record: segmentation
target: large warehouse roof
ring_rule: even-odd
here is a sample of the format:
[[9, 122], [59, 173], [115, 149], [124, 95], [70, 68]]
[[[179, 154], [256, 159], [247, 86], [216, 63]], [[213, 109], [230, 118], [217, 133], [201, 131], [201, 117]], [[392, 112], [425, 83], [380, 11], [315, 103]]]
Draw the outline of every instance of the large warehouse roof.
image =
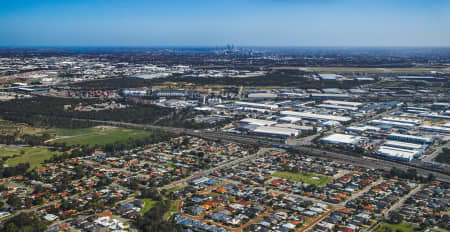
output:
[[338, 116], [321, 114], [317, 114], [308, 112], [304, 112], [288, 111], [281, 111], [282, 116], [283, 115], [286, 115], [303, 118], [309, 119], [320, 120], [332, 120], [336, 121], [345, 122], [349, 121], [352, 119], [350, 117]]
[[251, 118], [246, 118], [239, 121], [241, 122], [249, 124], [257, 125], [261, 126], [265, 126], [277, 124], [276, 123], [275, 121], [264, 120]]
[[340, 134], [337, 133], [330, 135], [323, 138], [320, 140], [326, 143], [333, 144], [357, 144], [362, 138], [363, 137], [350, 135], [344, 134]]
[[409, 150], [402, 149], [389, 147], [381, 146], [380, 147], [377, 151], [378, 154], [389, 157], [394, 159], [398, 159], [406, 161], [411, 161], [415, 156], [419, 154], [419, 151]]
[[407, 123], [419, 125], [423, 123], [421, 120], [410, 119], [394, 117], [383, 117], [382, 120], [387, 121], [398, 122], [403, 123]]
[[432, 131], [437, 132], [450, 134], [450, 128], [446, 127], [434, 126], [422, 126], [418, 129], [428, 131]]
[[244, 102], [239, 101], [235, 102], [236, 105], [245, 106], [259, 108], [275, 109], [278, 108], [278, 105], [272, 104], [252, 103], [254, 102]]
[[276, 135], [293, 136], [297, 136], [299, 133], [299, 131], [295, 129], [285, 128], [278, 127], [260, 126], [253, 130], [252, 132], [257, 133], [271, 134]]
[[411, 142], [429, 143], [433, 142], [433, 139], [426, 137], [415, 136], [402, 134], [394, 133], [390, 133], [387, 138], [389, 139], [400, 140]]
[[411, 150], [422, 149], [423, 147], [423, 145], [413, 143], [401, 142], [397, 141], [387, 140], [383, 145], [383, 146], [394, 147]]
[[341, 105], [325, 104], [320, 104], [316, 106], [320, 108], [336, 109], [340, 109], [353, 111], [357, 111], [358, 109], [357, 107], [345, 106]]
[[416, 126], [417, 125], [413, 123], [399, 122], [394, 121], [378, 120], [372, 120], [368, 122], [369, 124], [378, 125], [387, 125], [392, 127], [405, 128], [412, 128]]
[[342, 101], [334, 100], [327, 100], [323, 102], [324, 104], [337, 105], [343, 106], [358, 107], [362, 106], [365, 103], [357, 102]]
[[292, 122], [297, 122], [301, 121], [301, 118], [297, 117], [287, 116], [288, 117], [283, 117], [279, 118], [279, 121]]

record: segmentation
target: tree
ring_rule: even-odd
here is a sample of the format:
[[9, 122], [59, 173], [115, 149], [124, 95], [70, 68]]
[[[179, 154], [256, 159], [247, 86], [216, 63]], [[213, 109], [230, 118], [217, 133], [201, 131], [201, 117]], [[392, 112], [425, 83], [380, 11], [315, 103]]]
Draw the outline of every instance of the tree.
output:
[[391, 214], [390, 212], [389, 219], [390, 217], [390, 222], [393, 224], [398, 224], [402, 222], [403, 221], [403, 217], [397, 212], [392, 212]]

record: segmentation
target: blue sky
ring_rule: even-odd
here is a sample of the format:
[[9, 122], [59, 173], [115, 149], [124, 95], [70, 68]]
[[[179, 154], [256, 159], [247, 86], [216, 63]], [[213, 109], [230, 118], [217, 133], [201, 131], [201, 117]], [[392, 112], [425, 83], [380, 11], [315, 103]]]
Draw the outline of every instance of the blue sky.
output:
[[230, 44], [241, 46], [450, 46], [450, 0], [376, 0], [371, 1], [357, 0], [168, 0], [162, 1], [140, 0], [0, 0], [0, 46], [212, 46]]

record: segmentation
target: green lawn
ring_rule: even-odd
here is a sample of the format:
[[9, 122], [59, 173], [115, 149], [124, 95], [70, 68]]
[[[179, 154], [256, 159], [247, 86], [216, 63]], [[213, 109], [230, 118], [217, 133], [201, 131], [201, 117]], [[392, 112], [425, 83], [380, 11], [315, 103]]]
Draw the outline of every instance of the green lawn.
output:
[[142, 215], [149, 211], [156, 203], [157, 202], [151, 199], [147, 199], [146, 197], [146, 199], [142, 199], [142, 200], [144, 203], [144, 205], [141, 211], [141, 215]]
[[126, 141], [131, 138], [137, 139], [144, 138], [151, 135], [151, 132], [142, 130], [127, 129], [111, 127], [92, 127], [94, 128], [77, 129], [73, 130], [67, 129], [53, 129], [48, 132], [54, 133], [62, 138], [58, 138], [52, 141], [52, 143], [65, 143], [69, 146], [76, 145], [87, 145], [91, 146], [98, 145], [103, 145]]
[[172, 216], [173, 214], [178, 212], [178, 206], [180, 202], [180, 200], [172, 200], [170, 206], [169, 211], [165, 213], [164, 217], [166, 220], [170, 218], [171, 214]]
[[317, 174], [306, 172], [301, 172], [297, 173], [282, 171], [278, 171], [272, 174], [272, 176], [273, 176], [298, 182], [302, 182], [315, 185], [318, 186], [322, 186], [327, 184], [331, 179], [330, 177], [325, 176]]
[[183, 189], [189, 185], [186, 184], [181, 184], [183, 185], [179, 185], [168, 189], [167, 190], [166, 192], [168, 193], [178, 191]]
[[420, 227], [412, 225], [405, 223], [395, 224], [391, 224], [383, 222], [384, 223], [380, 223], [374, 231], [377, 232], [381, 232], [388, 231], [387, 227], [388, 228], [389, 228], [394, 232], [398, 230], [404, 232], [421, 232], [424, 230], [413, 230], [418, 228]]
[[93, 127], [91, 128], [72, 129], [63, 129], [59, 128], [51, 129], [47, 130], [46, 132], [50, 134], [55, 134], [58, 136], [74, 136], [86, 134], [91, 133], [96, 133], [100, 130], [99, 129], [98, 127]]
[[[178, 210], [178, 206], [180, 202], [180, 200], [171, 200], [169, 210], [165, 213], [163, 217], [167, 219], [173, 214], [177, 212]], [[151, 199], [146, 198], [144, 199], [140, 199], [144, 202], [144, 206], [141, 211], [141, 215], [142, 215], [149, 211], [149, 210], [158, 202]]]
[[15, 166], [21, 163], [26, 163], [26, 162], [30, 163], [30, 169], [41, 167], [44, 160], [48, 159], [54, 155], [60, 154], [60, 152], [56, 152], [50, 151], [46, 148], [32, 147], [27, 148], [17, 149], [0, 149], [0, 157], [12, 156], [16, 155], [16, 157], [7, 159], [6, 164], [9, 166]]

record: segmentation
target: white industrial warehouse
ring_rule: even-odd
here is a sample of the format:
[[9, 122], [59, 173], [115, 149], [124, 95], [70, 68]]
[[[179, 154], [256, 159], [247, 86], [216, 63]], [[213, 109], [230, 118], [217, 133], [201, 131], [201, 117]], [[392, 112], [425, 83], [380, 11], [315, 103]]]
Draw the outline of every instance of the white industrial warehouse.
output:
[[347, 122], [352, 120], [350, 117], [340, 116], [329, 115], [312, 113], [306, 112], [286, 111], [281, 111], [280, 114], [286, 116], [288, 116], [299, 117], [303, 119], [314, 120], [330, 120], [342, 122]]
[[274, 110], [278, 108], [278, 105], [274, 104], [264, 104], [260, 103], [246, 102], [238, 101], [234, 103], [235, 105], [244, 107], [248, 107], [262, 109]]
[[426, 144], [430, 144], [433, 142], [433, 138], [415, 136], [402, 134], [394, 133], [392, 133], [387, 136], [387, 139], [400, 141], [413, 143]]
[[384, 146], [380, 146], [377, 150], [376, 153], [383, 156], [393, 159], [401, 161], [408, 162], [412, 160], [420, 155], [420, 152], [415, 150], [410, 150], [398, 148]]
[[297, 136], [299, 135], [299, 131], [295, 129], [287, 128], [276, 127], [270, 126], [260, 126], [250, 131], [251, 134], [266, 136], [277, 137], [283, 138], [287, 138]]
[[251, 125], [264, 126], [268, 126], [276, 124], [278, 122], [268, 120], [264, 120], [251, 118], [245, 118], [240, 121], [240, 123], [250, 124]]
[[343, 145], [356, 145], [362, 141], [363, 137], [351, 135], [335, 133], [335, 134], [330, 135], [325, 137], [321, 139], [322, 142], [326, 144]]
[[411, 129], [417, 126], [413, 123], [399, 122], [395, 121], [377, 120], [372, 120], [367, 123], [369, 124], [379, 126], [384, 126], [398, 128]]

